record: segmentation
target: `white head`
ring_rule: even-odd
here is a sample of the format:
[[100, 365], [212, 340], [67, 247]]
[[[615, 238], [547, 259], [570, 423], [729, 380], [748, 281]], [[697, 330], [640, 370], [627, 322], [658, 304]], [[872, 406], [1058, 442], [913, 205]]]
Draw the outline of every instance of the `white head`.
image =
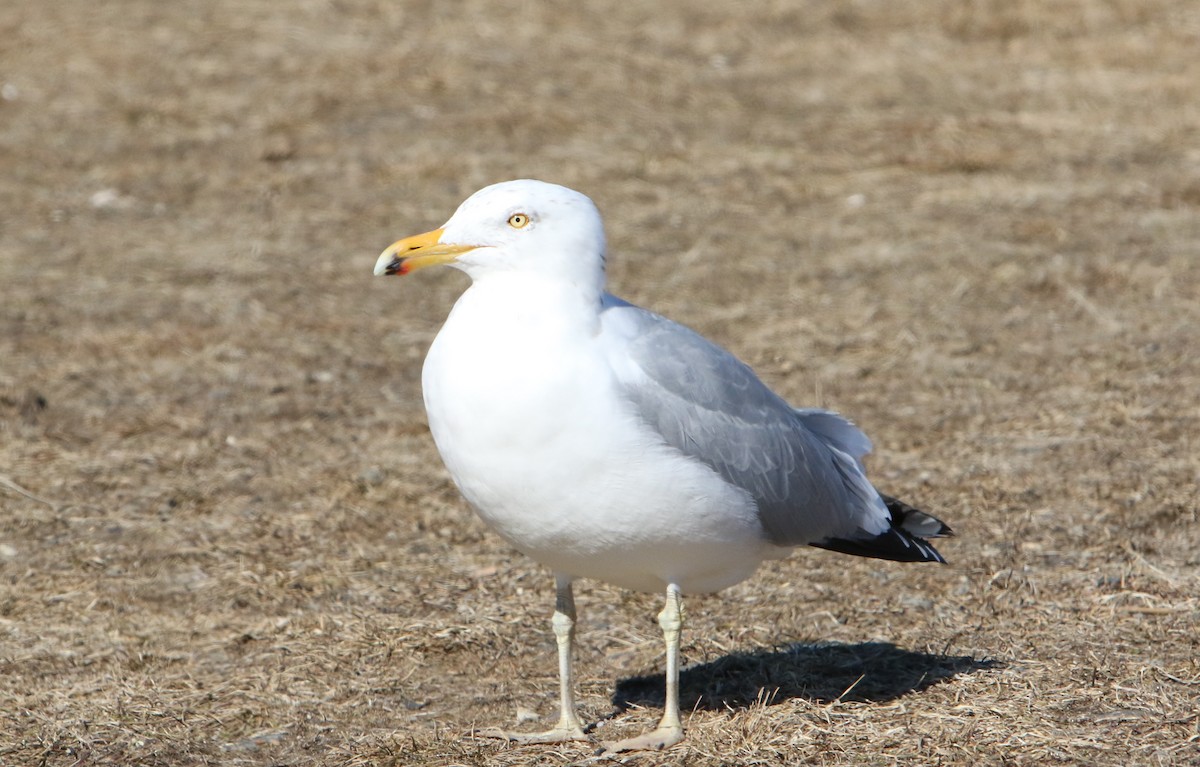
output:
[[593, 202], [587, 196], [565, 187], [534, 180], [515, 180], [488, 186], [470, 196], [441, 228], [397, 241], [379, 256], [374, 274], [405, 274], [424, 267], [445, 263], [466, 272], [474, 281], [495, 273], [529, 272], [546, 278], [567, 280], [587, 290], [603, 290], [604, 278], [605, 239], [601, 217]]

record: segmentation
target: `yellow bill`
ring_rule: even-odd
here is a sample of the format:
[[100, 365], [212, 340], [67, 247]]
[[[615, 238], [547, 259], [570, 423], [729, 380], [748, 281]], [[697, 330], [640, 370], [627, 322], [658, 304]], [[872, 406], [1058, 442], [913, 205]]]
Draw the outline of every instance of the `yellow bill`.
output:
[[450, 263], [463, 253], [476, 249], [476, 245], [444, 244], [439, 241], [444, 231], [441, 228], [402, 239], [394, 243], [381, 253], [374, 268], [374, 276], [389, 275], [403, 275], [428, 266]]

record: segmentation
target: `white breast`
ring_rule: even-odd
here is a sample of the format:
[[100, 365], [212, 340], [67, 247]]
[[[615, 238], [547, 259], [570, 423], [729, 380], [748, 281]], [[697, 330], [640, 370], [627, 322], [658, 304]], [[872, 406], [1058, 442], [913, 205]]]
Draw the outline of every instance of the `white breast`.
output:
[[506, 285], [498, 278], [474, 285], [460, 299], [428, 353], [423, 372], [424, 397], [433, 438], [456, 484], [481, 517], [515, 547], [559, 573], [600, 579], [632, 590], [659, 591], [670, 581], [691, 593], [718, 590], [748, 577], [771, 548], [764, 543], [753, 502], [745, 492], [724, 482], [715, 472], [664, 444], [620, 397], [604, 357], [599, 352], [597, 310], [554, 286]]

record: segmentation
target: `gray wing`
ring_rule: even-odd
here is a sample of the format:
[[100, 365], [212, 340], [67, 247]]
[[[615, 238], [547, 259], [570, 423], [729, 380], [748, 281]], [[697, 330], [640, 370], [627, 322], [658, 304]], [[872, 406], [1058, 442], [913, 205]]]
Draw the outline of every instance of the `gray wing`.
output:
[[871, 448], [870, 441], [857, 427], [835, 413], [813, 409], [796, 410], [765, 386], [746, 365], [688, 328], [616, 299], [608, 298], [601, 316], [602, 333], [613, 341], [609, 346], [610, 360], [623, 393], [643, 419], [668, 444], [711, 467], [727, 481], [745, 490], [755, 500], [767, 539], [778, 545], [818, 544], [833, 539], [869, 539], [888, 533], [892, 525], [888, 507], [864, 475], [861, 459]]

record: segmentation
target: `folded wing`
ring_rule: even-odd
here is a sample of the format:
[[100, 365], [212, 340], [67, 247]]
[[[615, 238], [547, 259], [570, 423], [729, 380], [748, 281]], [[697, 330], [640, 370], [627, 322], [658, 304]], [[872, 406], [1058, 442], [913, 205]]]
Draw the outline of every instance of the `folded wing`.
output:
[[933, 517], [878, 493], [864, 474], [862, 459], [872, 448], [869, 439], [852, 423], [831, 411], [794, 408], [764, 385], [748, 366], [686, 327], [609, 296], [601, 316], [602, 334], [612, 340], [610, 360], [622, 393], [649, 427], [655, 430], [667, 444], [710, 467], [728, 482], [745, 490], [755, 500], [766, 539], [780, 547], [808, 544], [845, 553], [905, 561], [944, 561], [934, 548], [921, 538], [950, 534], [949, 528]]

